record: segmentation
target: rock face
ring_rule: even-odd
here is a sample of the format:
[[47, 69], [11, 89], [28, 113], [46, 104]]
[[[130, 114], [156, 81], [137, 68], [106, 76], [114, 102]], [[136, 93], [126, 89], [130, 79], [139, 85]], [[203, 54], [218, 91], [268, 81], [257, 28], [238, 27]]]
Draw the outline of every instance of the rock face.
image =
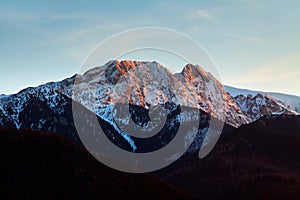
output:
[[[176, 125], [182, 123], [187, 124], [196, 119], [195, 115], [201, 115], [198, 132], [198, 141], [194, 146], [199, 147], [206, 132], [211, 117], [223, 122], [228, 125], [236, 127], [249, 123], [266, 114], [295, 114], [286, 109], [285, 105], [271, 98], [262, 96], [248, 97], [239, 96], [234, 98], [227, 93], [220, 82], [198, 65], [189, 64], [184, 67], [181, 73], [173, 74], [168, 69], [156, 62], [124, 61], [111, 61], [103, 66], [94, 68], [81, 75], [77, 75], [59, 82], [53, 82], [33, 88], [27, 88], [14, 95], [0, 95], [0, 126], [5, 127], [28, 128], [43, 131], [49, 131], [63, 134], [73, 141], [81, 143], [74, 125], [72, 110], [72, 99], [87, 110], [87, 112], [94, 113], [98, 116], [101, 125], [105, 126], [107, 136], [124, 149], [143, 152], [150, 151], [156, 140], [156, 145], [167, 144], [176, 132]], [[153, 143], [147, 143], [129, 135], [121, 129], [132, 121], [146, 130], [152, 122], [153, 129], [160, 127], [154, 122], [160, 122], [161, 118], [165, 118], [166, 124], [162, 126], [157, 138], [153, 138]], [[165, 113], [161, 112], [154, 118], [149, 117], [150, 113], [158, 107], [164, 107]], [[123, 105], [123, 113], [121, 117], [116, 116], [116, 105]], [[188, 107], [187, 111], [182, 110]], [[139, 150], [140, 146], [144, 149]]]
[[246, 115], [254, 121], [258, 119], [263, 116], [274, 115], [286, 114], [287, 115], [297, 115], [298, 113], [290, 108], [290, 107], [270, 96], [268, 95], [258, 94], [254, 96], [250, 95], [247, 96], [241, 95], [236, 96], [234, 99], [246, 114]]
[[300, 97], [292, 95], [286, 94], [277, 93], [260, 91], [255, 91], [244, 89], [235, 88], [230, 86], [224, 86], [225, 90], [233, 97], [237, 97], [239, 95], [243, 95], [241, 96], [247, 97], [248, 95], [252, 95], [252, 97], [254, 97], [259, 94], [265, 96], [271, 97], [278, 102], [278, 100], [280, 104], [284, 104], [284, 108], [285, 107], [293, 113], [294, 113], [295, 110], [298, 113], [300, 113]]
[[[156, 62], [120, 61], [111, 61], [102, 67], [94, 68], [83, 75], [76, 77], [73, 98], [74, 99], [100, 116], [107, 112], [107, 107], [117, 103], [138, 105], [144, 108], [148, 109], [152, 106], [164, 104], [168, 102], [178, 105], [200, 109], [225, 122], [235, 127], [251, 122], [243, 112], [230, 95], [228, 95], [219, 81], [215, 79], [212, 75], [203, 70], [200, 66], [188, 64], [183, 69], [181, 73], [173, 74], [166, 68]], [[91, 99], [97, 99], [92, 102]]]
[[0, 123], [2, 127], [6, 127], [27, 128], [37, 130], [44, 132], [55, 132], [63, 135], [72, 141], [80, 143], [80, 140], [76, 133], [76, 130], [73, 122], [72, 111], [72, 104], [70, 99], [66, 96], [59, 92], [64, 87], [68, 87], [71, 82], [71, 79], [67, 79], [57, 83], [51, 83], [35, 88], [28, 88], [21, 91], [17, 94], [6, 96], [0, 99]]

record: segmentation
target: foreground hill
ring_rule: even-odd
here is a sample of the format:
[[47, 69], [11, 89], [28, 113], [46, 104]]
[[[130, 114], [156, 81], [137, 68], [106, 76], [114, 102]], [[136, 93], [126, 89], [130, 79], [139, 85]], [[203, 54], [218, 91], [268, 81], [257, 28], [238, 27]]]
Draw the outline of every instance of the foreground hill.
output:
[[52, 134], [42, 134], [28, 130], [4, 129], [0, 129], [0, 154], [1, 158], [0, 173], [0, 189], [1, 195], [10, 199], [112, 199], [190, 199], [192, 197], [170, 185], [151, 175], [145, 174], [129, 174], [116, 171], [101, 164], [96, 160], [83, 148], [66, 140], [62, 137]]
[[205, 199], [300, 199], [300, 116], [283, 116], [276, 116], [264, 117], [257, 121], [251, 124], [243, 126], [229, 134], [222, 135], [216, 146], [210, 154], [202, 160], [198, 159], [196, 155], [187, 155], [169, 167], [156, 173], [163, 176], [170, 182], [179, 187], [187, 190]]
[[264, 117], [253, 123], [236, 129], [225, 130], [225, 132], [211, 153], [203, 159], [199, 159], [195, 152], [189, 153], [168, 167], [152, 174], [162, 178], [167, 182], [164, 182], [152, 175], [146, 174], [129, 174], [116, 171], [104, 166], [93, 158], [81, 147], [66, 140], [59, 136], [51, 134], [42, 134], [28, 130], [0, 129], [0, 149], [2, 161], [0, 168], [1, 183], [4, 187], [0, 188], [1, 194], [14, 198], [47, 198], [51, 199], [60, 197], [69, 198], [108, 199], [191, 199], [192, 197], [173, 187], [169, 183], [202, 199], [300, 199], [300, 116], [281, 115]]

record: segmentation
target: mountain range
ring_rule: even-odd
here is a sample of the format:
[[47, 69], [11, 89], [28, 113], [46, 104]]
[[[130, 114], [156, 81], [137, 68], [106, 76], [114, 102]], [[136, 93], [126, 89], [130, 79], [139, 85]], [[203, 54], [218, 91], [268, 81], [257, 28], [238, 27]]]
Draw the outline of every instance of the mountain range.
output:
[[[272, 95], [261, 92], [251, 93], [247, 91], [225, 87], [213, 76], [198, 65], [186, 64], [180, 73], [174, 74], [165, 67], [156, 62], [126, 60], [122, 61], [113, 60], [102, 66], [93, 68], [81, 75], [77, 74], [62, 81], [49, 83], [36, 87], [27, 88], [14, 95], [0, 95], [0, 126], [5, 127], [26, 128], [42, 131], [46, 131], [58, 133], [75, 142], [81, 143], [76, 131], [73, 118], [72, 107], [73, 102], [77, 103], [89, 112], [96, 114], [99, 119], [101, 126], [105, 126], [107, 136], [119, 146], [130, 151], [150, 151], [162, 137], [167, 141], [160, 141], [161, 145], [165, 144], [174, 137], [167, 133], [174, 132], [179, 123], [188, 123], [195, 119], [195, 112], [201, 112], [203, 116], [208, 116], [199, 123], [198, 138], [195, 145], [197, 150], [202, 143], [209, 124], [209, 118], [213, 117], [229, 126], [236, 128], [244, 124], [248, 124], [257, 120], [261, 117], [276, 114], [298, 115], [298, 104], [291, 104], [284, 95]], [[166, 123], [152, 143], [147, 142], [148, 146], [137, 138], [131, 136], [121, 129], [127, 126], [131, 119], [143, 128], [149, 128], [150, 121], [155, 125], [162, 117], [166, 117]], [[148, 113], [158, 106], [163, 106], [167, 112], [151, 120]], [[120, 117], [115, 114], [116, 105], [123, 105], [123, 109], [130, 107], [129, 112], [124, 114]], [[180, 107], [189, 107], [194, 111], [178, 112]]]

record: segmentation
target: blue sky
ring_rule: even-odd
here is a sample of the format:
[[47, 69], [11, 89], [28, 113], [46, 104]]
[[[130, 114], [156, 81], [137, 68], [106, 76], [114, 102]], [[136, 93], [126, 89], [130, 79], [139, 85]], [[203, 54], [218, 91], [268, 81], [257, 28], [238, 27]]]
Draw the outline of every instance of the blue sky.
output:
[[[206, 49], [214, 61], [224, 84], [251, 89], [289, 93], [300, 96], [300, 28], [299, 24], [300, 18], [299, 10], [300, 2], [296, 0], [279, 1], [275, 0], [261, 0], [187, 1], [167, 1], [163, 0], [141, 1], [57, 1], [29, 0], [25, 1], [0, 1], [0, 53], [1, 57], [0, 92], [5, 94], [14, 93], [28, 86], [34, 86], [51, 81], [60, 80], [72, 75], [78, 71], [83, 60], [96, 45], [112, 35], [128, 29], [144, 27], [162, 27], [177, 30], [195, 39]], [[183, 66], [176, 66], [179, 72]]]

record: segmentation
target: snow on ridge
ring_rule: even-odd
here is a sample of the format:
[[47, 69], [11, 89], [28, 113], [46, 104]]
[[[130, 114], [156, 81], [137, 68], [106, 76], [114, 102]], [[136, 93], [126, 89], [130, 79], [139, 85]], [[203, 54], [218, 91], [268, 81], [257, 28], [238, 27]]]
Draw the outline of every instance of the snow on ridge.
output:
[[[59, 108], [67, 103], [61, 94], [73, 99], [91, 111], [95, 113], [104, 120], [110, 123], [129, 144], [134, 151], [136, 147], [130, 136], [119, 129], [113, 119], [113, 115], [109, 113], [109, 106], [118, 103], [138, 105], [147, 109], [152, 106], [169, 102], [190, 107], [201, 109], [236, 127], [249, 121], [242, 111], [227, 94], [221, 84], [209, 74], [198, 66], [188, 65], [192, 70], [186, 73], [179, 75], [175, 75], [165, 67], [156, 62], [136, 61], [113, 61], [101, 67], [94, 68], [81, 75], [77, 75], [59, 82], [52, 82], [33, 88], [27, 88], [7, 98], [1, 98], [0, 100], [3, 104], [4, 110], [9, 112], [4, 112], [10, 120], [14, 122], [17, 128], [23, 127], [19, 120], [19, 115], [26, 106], [28, 101], [33, 98], [37, 98], [45, 102], [52, 111], [59, 116], [63, 110]], [[45, 122], [39, 121], [40, 127]]]
[[[52, 82], [41, 85], [35, 88], [27, 88], [9, 97], [5, 105], [16, 105], [10, 117], [16, 122], [19, 114], [27, 101], [32, 96], [45, 100], [47, 104], [55, 113], [59, 114], [60, 110], [56, 108], [64, 103], [59, 94], [63, 94], [77, 101], [95, 113], [97, 113], [97, 109], [104, 105], [116, 103], [122, 103], [126, 104], [130, 103], [147, 108], [154, 105], [167, 103], [167, 101], [186, 106], [204, 110], [223, 121], [228, 121], [228, 123], [237, 127], [245, 123], [251, 122], [247, 117], [241, 117], [244, 113], [232, 99], [232, 97], [227, 95], [222, 85], [211, 75], [205, 71], [198, 65], [187, 64], [183, 69], [182, 73], [174, 74], [162, 65], [156, 62], [142, 61], [128, 61], [130, 60], [121, 61], [113, 60], [100, 67], [96, 67], [88, 71], [82, 75], [77, 75], [59, 82]], [[77, 95], [74, 97], [71, 92], [78, 90]], [[0, 104], [7, 98], [1, 97]], [[73, 85], [74, 81], [79, 83]], [[113, 82], [108, 81], [108, 77]], [[106, 69], [110, 67], [110, 71]]]
[[256, 91], [245, 89], [236, 88], [231, 86], [224, 86], [225, 89], [231, 96], [236, 97], [239, 95], [244, 95], [246, 98], [248, 95], [252, 95], [253, 98], [259, 94], [261, 94], [267, 97], [272, 98], [279, 104], [281, 104], [281, 106], [285, 107], [292, 112], [297, 115], [298, 114], [299, 116], [300, 110], [300, 97], [292, 95], [279, 93], [270, 92]]
[[253, 96], [255, 96], [259, 93], [261, 92], [246, 89], [234, 88], [236, 87], [228, 86], [224, 85], [225, 90], [233, 97], [235, 97], [241, 94], [245, 96], [248, 96], [249, 94]]
[[258, 95], [254, 96], [250, 94], [246, 96], [242, 94], [235, 96], [234, 98], [235, 100], [244, 111], [246, 115], [254, 121], [260, 118], [261, 116], [276, 115], [284, 114], [289, 115], [297, 115], [300, 113], [298, 113], [280, 101], [268, 95], [260, 94], [256, 94]]
[[[228, 115], [233, 116], [237, 115], [242, 116], [243, 112], [234, 101], [230, 95], [228, 96], [221, 83], [209, 73], [205, 71], [198, 65], [187, 64], [183, 69], [181, 73], [174, 74], [163, 66], [156, 62], [142, 61], [118, 61], [114, 60], [107, 63], [101, 67], [97, 67], [92, 69], [80, 76], [75, 87], [77, 91], [75, 96], [76, 100], [88, 108], [97, 107], [111, 103], [118, 103], [138, 105], [147, 109], [151, 106], [172, 102], [179, 105], [201, 109], [209, 113], [223, 121], [231, 121], [230, 123], [237, 127], [245, 123], [251, 122], [247, 117], [233, 117], [229, 118]], [[91, 103], [86, 100], [95, 97], [96, 101]], [[89, 92], [86, 88], [88, 84]]]
[[[107, 115], [108, 107], [117, 103], [130, 104], [137, 105], [142, 107], [148, 109], [152, 106], [169, 102], [179, 105], [201, 109], [215, 117], [235, 127], [251, 122], [254, 117], [246, 113], [252, 111], [255, 117], [260, 116], [259, 110], [262, 109], [262, 104], [266, 104], [266, 101], [275, 102], [274, 100], [263, 98], [257, 98], [258, 92], [253, 91], [243, 90], [243, 94], [252, 94], [254, 99], [247, 102], [237, 101], [238, 99], [231, 97], [241, 93], [239, 89], [235, 89], [228, 86], [224, 87], [217, 79], [198, 65], [187, 64], [183, 68], [182, 72], [174, 74], [165, 67], [157, 62], [143, 61], [120, 61], [114, 60], [102, 65], [89, 70], [82, 75], [75, 75], [62, 81], [47, 83], [34, 88], [27, 88], [14, 95], [0, 95], [0, 108], [6, 114], [15, 122], [19, 128], [18, 115], [22, 110], [28, 100], [33, 96], [41, 99], [46, 102], [50, 109], [55, 113], [59, 115], [63, 111], [58, 108], [67, 103], [60, 93], [77, 101], [100, 117], [114, 126], [115, 122]], [[277, 102], [272, 104], [278, 107], [272, 113], [281, 113], [280, 107], [288, 110], [283, 103]], [[128, 141], [134, 150], [135, 144], [125, 135], [120, 131], [118, 132]], [[13, 104], [13, 113], [9, 114], [4, 110]], [[253, 106], [248, 106], [249, 102]]]

